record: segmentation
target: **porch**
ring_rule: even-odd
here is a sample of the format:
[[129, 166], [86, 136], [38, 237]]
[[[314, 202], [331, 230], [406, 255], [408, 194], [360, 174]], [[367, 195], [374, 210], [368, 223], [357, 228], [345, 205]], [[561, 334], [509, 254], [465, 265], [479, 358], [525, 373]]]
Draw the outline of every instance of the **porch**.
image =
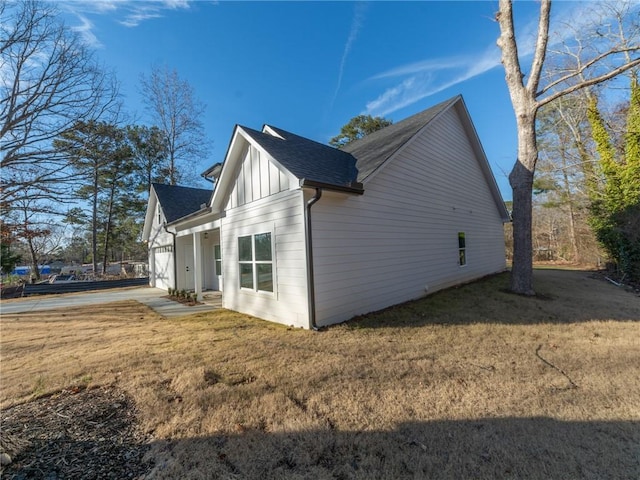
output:
[[222, 303], [222, 265], [220, 241], [220, 227], [194, 231], [187, 230], [178, 232], [176, 236], [176, 250], [175, 254], [176, 270], [176, 289], [183, 290], [195, 293], [197, 301], [220, 307]]

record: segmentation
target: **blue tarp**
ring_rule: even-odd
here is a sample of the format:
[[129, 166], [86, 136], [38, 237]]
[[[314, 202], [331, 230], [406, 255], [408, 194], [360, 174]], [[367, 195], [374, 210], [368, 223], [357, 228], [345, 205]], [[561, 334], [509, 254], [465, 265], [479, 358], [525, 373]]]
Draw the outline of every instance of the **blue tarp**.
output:
[[[12, 272], [13, 275], [17, 275], [24, 276], [29, 275], [31, 271], [31, 267], [29, 266], [16, 266]], [[50, 274], [51, 270], [49, 265], [40, 265], [39, 268], [40, 274]]]

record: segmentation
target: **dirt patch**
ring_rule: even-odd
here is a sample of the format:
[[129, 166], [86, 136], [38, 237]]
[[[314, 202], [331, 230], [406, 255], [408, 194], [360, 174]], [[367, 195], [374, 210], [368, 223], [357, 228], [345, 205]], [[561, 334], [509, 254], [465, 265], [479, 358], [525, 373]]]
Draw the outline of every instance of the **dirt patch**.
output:
[[141, 478], [154, 466], [143, 458], [148, 449], [148, 437], [138, 428], [134, 404], [126, 394], [114, 387], [93, 389], [71, 388], [37, 400], [12, 407], [2, 411], [2, 432], [0, 436], [0, 445], [5, 461], [10, 459], [11, 463], [0, 470], [1, 478], [8, 479], [132, 479]]

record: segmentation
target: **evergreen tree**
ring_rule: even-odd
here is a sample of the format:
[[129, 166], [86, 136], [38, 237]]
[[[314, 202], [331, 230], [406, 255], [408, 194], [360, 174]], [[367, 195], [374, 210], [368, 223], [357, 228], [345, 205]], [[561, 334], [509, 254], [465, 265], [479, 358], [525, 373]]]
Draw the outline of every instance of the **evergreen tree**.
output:
[[626, 125], [624, 151], [621, 155], [616, 149], [614, 143], [595, 100], [591, 102], [589, 110], [589, 119], [599, 158], [599, 165], [604, 187], [590, 192], [591, 200], [591, 215], [590, 222], [598, 239], [623, 275], [633, 281], [640, 281], [640, 137], [639, 133], [640, 117], [640, 89], [635, 73], [631, 81], [631, 90]]
[[346, 124], [341, 129], [340, 134], [332, 138], [329, 142], [333, 147], [341, 148], [350, 143], [383, 128], [392, 124], [392, 121], [382, 117], [373, 117], [370, 115], [359, 115], [354, 117]]

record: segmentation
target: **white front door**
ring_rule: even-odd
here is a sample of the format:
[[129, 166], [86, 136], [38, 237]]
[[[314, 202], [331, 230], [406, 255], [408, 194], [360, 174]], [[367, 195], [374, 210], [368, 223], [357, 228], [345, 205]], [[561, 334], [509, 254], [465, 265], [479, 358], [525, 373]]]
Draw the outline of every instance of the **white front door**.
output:
[[193, 245], [189, 244], [185, 244], [183, 253], [184, 265], [184, 273], [185, 283], [184, 290], [194, 290], [195, 283], [194, 282], [194, 264]]

